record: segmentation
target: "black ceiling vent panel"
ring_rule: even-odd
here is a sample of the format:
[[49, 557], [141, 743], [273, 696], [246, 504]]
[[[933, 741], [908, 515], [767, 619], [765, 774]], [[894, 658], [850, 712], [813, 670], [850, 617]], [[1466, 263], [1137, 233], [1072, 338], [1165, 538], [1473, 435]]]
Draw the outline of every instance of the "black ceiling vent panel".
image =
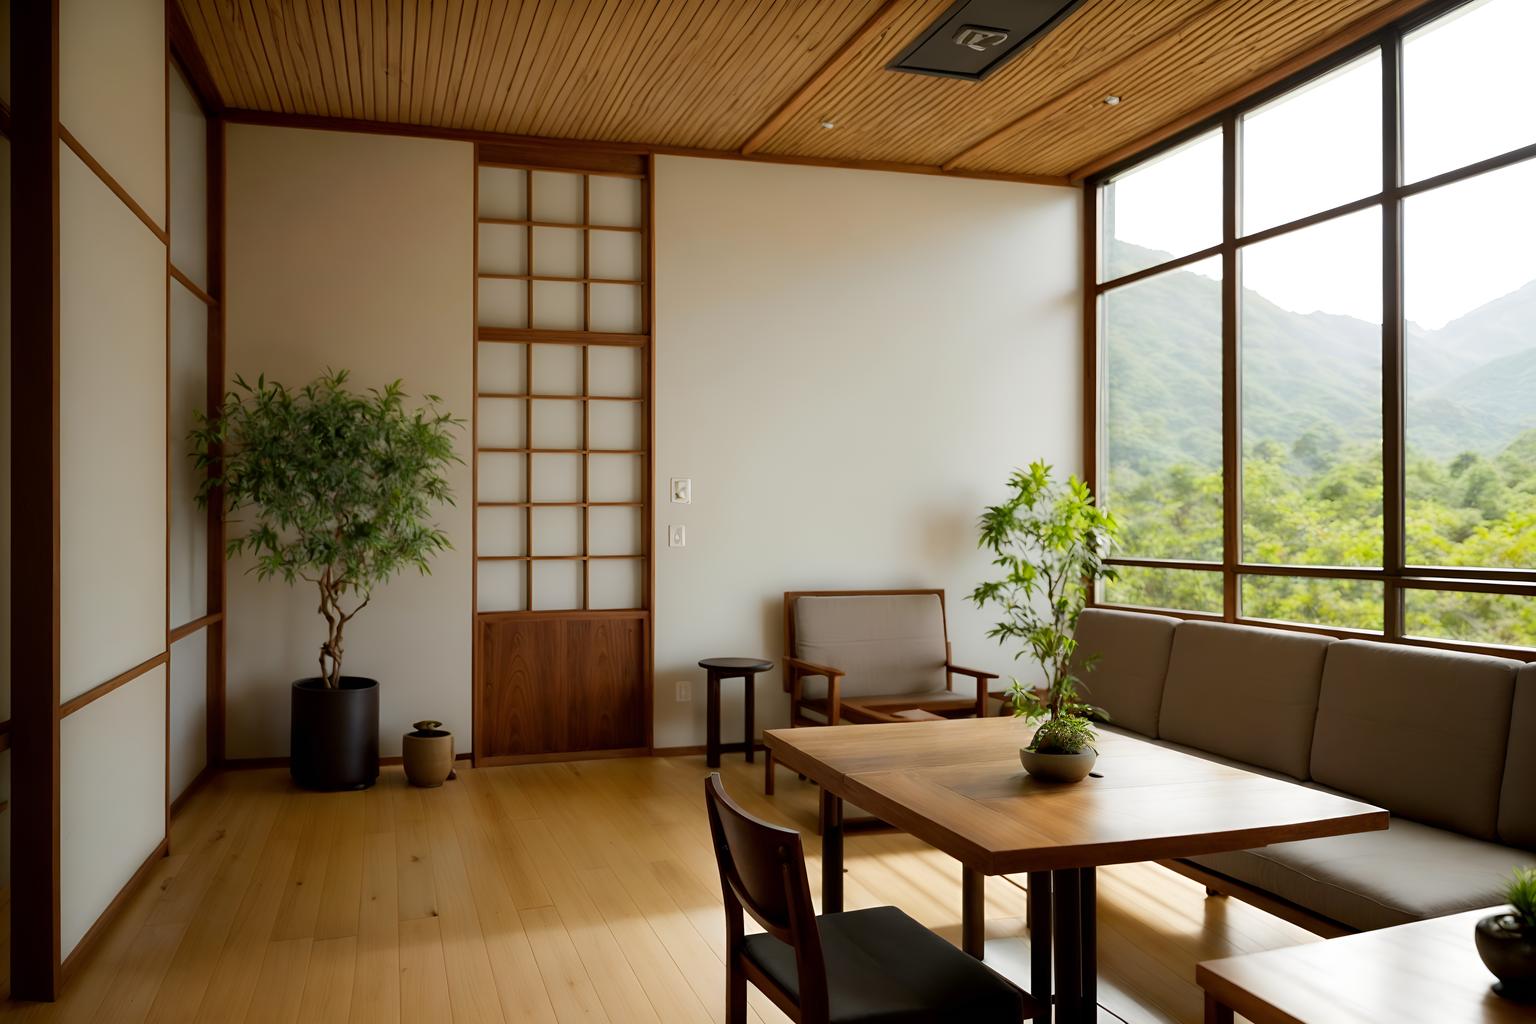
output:
[[889, 70], [981, 81], [1043, 37], [1085, 0], [959, 0], [908, 47], [888, 66]]

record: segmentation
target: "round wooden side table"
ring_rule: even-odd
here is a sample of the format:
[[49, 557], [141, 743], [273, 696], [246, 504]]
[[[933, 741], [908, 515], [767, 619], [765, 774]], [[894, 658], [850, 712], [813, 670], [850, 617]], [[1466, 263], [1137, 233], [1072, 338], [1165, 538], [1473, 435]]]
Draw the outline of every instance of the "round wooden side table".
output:
[[[743, 751], [747, 762], [754, 762], [755, 729], [754, 720], [755, 701], [754, 684], [756, 675], [772, 668], [774, 663], [762, 659], [734, 657], [721, 657], [703, 659], [697, 664], [707, 672], [707, 765], [712, 768], [719, 767], [721, 751]], [[744, 740], [740, 743], [722, 744], [720, 740], [720, 686], [722, 679], [741, 678], [744, 684]]]

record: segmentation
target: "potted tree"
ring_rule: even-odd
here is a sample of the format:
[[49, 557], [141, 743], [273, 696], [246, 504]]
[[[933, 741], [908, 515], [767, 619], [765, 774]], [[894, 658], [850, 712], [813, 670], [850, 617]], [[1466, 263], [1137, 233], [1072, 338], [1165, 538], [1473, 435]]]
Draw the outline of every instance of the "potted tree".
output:
[[401, 382], [359, 393], [347, 389], [347, 371], [329, 371], [297, 391], [261, 376], [253, 386], [239, 376], [217, 409], [199, 418], [191, 436], [196, 465], [205, 472], [198, 503], [221, 502], [226, 516], [247, 512], [242, 531], [227, 538], [226, 557], [248, 554], [257, 577], [314, 584], [326, 629], [318, 656], [319, 675], [294, 681], [291, 691], [291, 775], [298, 785], [319, 791], [370, 787], [378, 776], [378, 681], [342, 673], [345, 626], [370, 602], [374, 588], [410, 566], [428, 574], [430, 556], [451, 546], [447, 535], [429, 520], [433, 504], [453, 501], [444, 470], [455, 461], [453, 431], [461, 422], [439, 408], [440, 399], [428, 394], [423, 408], [408, 409]]
[[1503, 894], [1511, 909], [1481, 919], [1476, 925], [1475, 940], [1479, 955], [1487, 967], [1500, 981], [1493, 986], [1495, 993], [1517, 1002], [1536, 1002], [1536, 868], [1516, 868]]
[[1019, 752], [1027, 773], [1047, 780], [1075, 782], [1089, 775], [1096, 759], [1092, 718], [1103, 714], [1079, 698], [1079, 680], [1072, 672], [1076, 622], [1097, 580], [1116, 578], [1113, 568], [1103, 564], [1119, 531], [1113, 516], [1097, 507], [1088, 485], [1074, 475], [1064, 483], [1053, 480], [1051, 466], [1038, 460], [1009, 476], [1010, 498], [1002, 504], [988, 507], [980, 518], [979, 546], [990, 550], [1003, 578], [977, 585], [970, 598], [979, 607], [1000, 607], [1004, 617], [986, 633], [1000, 642], [1021, 641], [1014, 658], [1030, 655], [1044, 673], [1046, 683], [1041, 693], [1015, 679], [1007, 693], [1015, 715], [1039, 724], [1029, 745]]

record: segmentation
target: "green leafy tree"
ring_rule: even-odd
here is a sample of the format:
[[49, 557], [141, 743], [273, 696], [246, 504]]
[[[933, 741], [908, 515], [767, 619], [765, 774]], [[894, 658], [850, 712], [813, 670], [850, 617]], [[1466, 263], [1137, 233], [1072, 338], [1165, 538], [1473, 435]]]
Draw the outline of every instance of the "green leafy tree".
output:
[[319, 653], [321, 677], [329, 688], [340, 685], [345, 625], [370, 602], [373, 589], [411, 565], [427, 575], [431, 555], [451, 547], [448, 536], [429, 520], [432, 506], [454, 501], [444, 471], [456, 461], [453, 433], [462, 422], [441, 409], [438, 396], [425, 395], [425, 408], [408, 409], [400, 380], [359, 394], [346, 388], [347, 371], [329, 371], [297, 391], [261, 376], [253, 386], [237, 375], [234, 387], [211, 415], [200, 414], [190, 436], [197, 468], [206, 472], [198, 496], [200, 506], [219, 499], [227, 515], [249, 511], [245, 531], [228, 539], [226, 556], [250, 553], [258, 579], [280, 576], [290, 584], [302, 579], [317, 586], [328, 633]]
[[993, 565], [1003, 570], [1003, 578], [978, 584], [970, 598], [978, 607], [997, 606], [1004, 617], [986, 633], [1000, 643], [1020, 642], [1015, 659], [1027, 654], [1041, 666], [1046, 678], [1045, 699], [1015, 679], [1008, 693], [1016, 715], [1047, 720], [1037, 731], [1029, 749], [1045, 753], [1077, 753], [1093, 743], [1087, 717], [1094, 709], [1078, 699], [1078, 678], [1069, 670], [1076, 644], [1073, 634], [1080, 614], [1097, 580], [1115, 578], [1115, 570], [1104, 564], [1119, 531], [1114, 517], [1097, 507], [1087, 484], [1073, 475], [1063, 484], [1052, 479], [1052, 467], [1038, 460], [1009, 476], [1010, 499], [986, 509], [980, 518], [978, 546], [992, 551]]

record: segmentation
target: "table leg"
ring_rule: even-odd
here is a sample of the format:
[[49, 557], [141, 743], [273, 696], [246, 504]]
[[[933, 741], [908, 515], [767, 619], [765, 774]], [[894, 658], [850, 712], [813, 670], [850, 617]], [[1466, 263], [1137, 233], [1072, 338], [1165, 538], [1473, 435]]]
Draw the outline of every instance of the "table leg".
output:
[[822, 787], [820, 798], [820, 814], [822, 853], [822, 913], [840, 913], [843, 908], [843, 800]]
[[711, 768], [718, 768], [720, 764], [720, 678], [711, 670], [707, 678], [707, 740], [706, 744], [707, 766]]
[[962, 865], [962, 947], [964, 951], [979, 960], [985, 958], [985, 876], [981, 872]]
[[1204, 1024], [1234, 1024], [1234, 1011], [1219, 1002], [1215, 996], [1208, 992], [1204, 996]]
[[747, 674], [744, 678], [744, 725], [745, 759], [747, 763], [754, 763], [755, 729], [754, 717], [755, 711], [754, 674]]
[[1082, 969], [1080, 875], [1076, 868], [1053, 871], [1052, 885], [1054, 906], [1055, 978], [1057, 1009], [1055, 1020], [1061, 1024], [1080, 1024], [1088, 1019], [1082, 1010]]
[[1081, 981], [1081, 994], [1086, 1020], [1096, 1020], [1097, 991], [1096, 877], [1096, 869], [1090, 866], [1079, 870], [1079, 888], [1081, 955], [1080, 959]]
[[1027, 880], [1027, 898], [1031, 951], [1031, 993], [1041, 1008], [1040, 1015], [1035, 1018], [1037, 1024], [1050, 1024], [1052, 993], [1052, 898], [1051, 873], [1047, 871], [1029, 872]]

